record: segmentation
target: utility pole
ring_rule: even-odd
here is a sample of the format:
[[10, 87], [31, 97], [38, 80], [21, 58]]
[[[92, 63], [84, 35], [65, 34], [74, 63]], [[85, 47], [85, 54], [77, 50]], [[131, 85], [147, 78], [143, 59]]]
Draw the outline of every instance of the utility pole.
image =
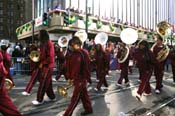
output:
[[35, 20], [35, 5], [34, 0], [32, 0], [32, 44], [34, 41], [34, 32]]

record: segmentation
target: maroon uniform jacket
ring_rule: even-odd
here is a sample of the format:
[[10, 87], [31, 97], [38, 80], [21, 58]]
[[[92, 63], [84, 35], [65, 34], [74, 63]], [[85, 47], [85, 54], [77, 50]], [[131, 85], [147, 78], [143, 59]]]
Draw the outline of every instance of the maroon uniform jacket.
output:
[[[40, 47], [41, 56], [40, 57], [40, 63], [44, 65], [42, 66], [47, 66], [48, 64], [49, 68], [53, 68], [54, 66], [54, 47], [51, 41], [49, 40], [46, 42], [41, 46]], [[50, 50], [47, 49], [51, 48], [50, 49]], [[49, 52], [51, 53], [46, 53]], [[49, 54], [51, 55], [48, 55]]]
[[[134, 59], [137, 61], [137, 65], [140, 71], [143, 72], [149, 70], [150, 70], [154, 67], [153, 66], [156, 62], [156, 60], [154, 56], [153, 52], [152, 52], [149, 50], [147, 54], [144, 50], [137, 49], [134, 55]], [[147, 56], [148, 55], [150, 56]]]
[[90, 74], [90, 61], [87, 51], [86, 51], [82, 49], [78, 51], [74, 51], [74, 52], [70, 54], [66, 60], [66, 72], [67, 78], [73, 80], [74, 84], [75, 85], [80, 83], [81, 82], [89, 81], [87, 82], [91, 83]]

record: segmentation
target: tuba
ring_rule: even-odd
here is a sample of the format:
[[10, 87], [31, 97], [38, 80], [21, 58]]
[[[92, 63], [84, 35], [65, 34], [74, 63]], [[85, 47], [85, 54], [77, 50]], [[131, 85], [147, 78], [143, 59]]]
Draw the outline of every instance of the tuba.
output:
[[9, 79], [6, 78], [5, 81], [5, 87], [7, 90], [11, 90], [13, 87], [13, 82]]
[[68, 93], [68, 88], [69, 90], [72, 86], [73, 88], [73, 81], [69, 81], [68, 79], [68, 83], [66, 87], [62, 86], [58, 86], [57, 89], [58, 94], [62, 96], [63, 97], [67, 97]]
[[[165, 46], [158, 52], [156, 59], [159, 61], [157, 62], [162, 62], [163, 61], [167, 58], [170, 51], [169, 47], [167, 45], [163, 45]], [[151, 47], [151, 51], [153, 51], [153, 50], [156, 45], [156, 43]]]
[[40, 52], [35, 50], [31, 51], [31, 53], [29, 54], [29, 58], [34, 62], [39, 62], [40, 60]]
[[58, 40], [58, 45], [63, 48], [63, 47], [67, 47], [68, 46], [69, 38], [66, 36], [61, 36]]
[[107, 43], [108, 39], [108, 35], [106, 33], [102, 32], [98, 33], [95, 37], [95, 41], [94, 39], [95, 44], [99, 44], [104, 45]]
[[[158, 23], [157, 27], [157, 31], [160, 36], [162, 36], [163, 39], [165, 39], [165, 37], [169, 36], [172, 32], [171, 25], [165, 21], [161, 21], [163, 22]], [[170, 50], [168, 46], [167, 45], [163, 45], [165, 46], [161, 49], [157, 55], [156, 60], [157, 58], [158, 62], [160, 62], [164, 61], [167, 57], [169, 53]], [[152, 46], [151, 50], [153, 51], [153, 50], [156, 45], [156, 43]]]
[[77, 31], [74, 35], [75, 36], [79, 37], [79, 38], [83, 44], [85, 42], [87, 38], [87, 33], [83, 30], [79, 30], [81, 31]]

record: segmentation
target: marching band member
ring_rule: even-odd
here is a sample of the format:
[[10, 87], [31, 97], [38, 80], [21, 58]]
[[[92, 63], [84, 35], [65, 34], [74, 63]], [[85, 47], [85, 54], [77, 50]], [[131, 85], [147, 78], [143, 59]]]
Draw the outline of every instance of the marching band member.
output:
[[62, 73], [65, 77], [66, 79], [66, 74], [64, 73], [66, 73], [64, 65], [65, 57], [65, 55], [64, 54], [67, 48], [63, 48], [59, 47], [57, 53], [56, 53], [59, 66], [58, 67], [58, 72], [55, 79], [58, 80], [59, 80], [59, 78], [61, 77]]
[[54, 66], [54, 46], [50, 39], [49, 40], [49, 35], [47, 31], [45, 30], [40, 30], [39, 35], [38, 33], [38, 38], [41, 43], [40, 48], [40, 62], [39, 66], [41, 74], [40, 75], [38, 79], [40, 83], [39, 86], [37, 93], [37, 99], [31, 102], [35, 105], [39, 105], [43, 103], [43, 98], [45, 94], [46, 93], [50, 100], [50, 101], [54, 101], [55, 99], [55, 95], [53, 91], [52, 84], [52, 74]]
[[[116, 85], [117, 85], [121, 86], [122, 84], [123, 79], [125, 79], [125, 85], [128, 85], [129, 84], [128, 73], [129, 58], [129, 55], [128, 55], [125, 61], [121, 63], [120, 64], [121, 74], [120, 72], [120, 77]], [[122, 42], [118, 43], [120, 44], [120, 48], [117, 55], [117, 57], [119, 60], [122, 56], [123, 55], [126, 44]]]
[[[33, 87], [37, 81], [39, 76], [40, 76], [40, 74], [39, 70], [40, 72], [39, 67], [39, 62], [34, 62], [31, 60], [30, 60], [31, 74], [31, 78], [25, 89], [22, 93], [22, 95], [30, 95], [30, 93]], [[29, 48], [30, 52], [34, 51], [38, 51], [36, 50], [38, 49], [36, 45], [32, 44], [30, 46], [30, 50]]]
[[71, 102], [65, 112], [63, 116], [71, 116], [73, 112], [79, 101], [80, 100], [82, 101], [85, 111], [81, 113], [81, 115], [85, 115], [90, 114], [93, 112], [90, 99], [88, 93], [86, 85], [87, 85], [87, 82], [91, 83], [89, 66], [90, 60], [87, 51], [86, 52], [83, 48], [82, 50], [81, 47], [82, 43], [78, 37], [74, 36], [70, 43], [71, 43], [71, 48], [72, 52], [66, 62], [66, 68], [67, 72], [66, 73], [69, 80], [68, 81], [72, 80], [73, 82], [74, 87], [73, 94], [71, 100]]
[[14, 86], [14, 82], [12, 77], [10, 73], [11, 62], [10, 61], [10, 55], [7, 51], [7, 46], [8, 46], [6, 42], [6, 44], [2, 42], [4, 41], [2, 39], [1, 42], [1, 50], [3, 57], [3, 62], [5, 67], [8, 72], [8, 75], [7, 73], [6, 78], [10, 79], [13, 83], [13, 87]]
[[10, 98], [8, 94], [7, 90], [4, 86], [5, 82], [5, 79], [8, 74], [8, 72], [5, 68], [3, 63], [3, 59], [2, 52], [0, 52], [0, 112], [5, 116], [22, 116], [19, 111], [18, 111], [16, 107]]
[[171, 64], [173, 76], [173, 84], [175, 84], [175, 52], [174, 45], [171, 51], [169, 56]]
[[154, 66], [154, 72], [156, 80], [156, 88], [155, 93], [160, 94], [161, 90], [162, 86], [163, 87], [162, 83], [164, 72], [164, 68], [166, 59], [161, 61], [160, 61], [157, 59], [158, 55], [161, 51], [162, 50], [166, 47], [163, 43], [163, 38], [159, 35], [157, 35], [156, 38], [157, 40], [155, 46], [153, 45], [152, 49], [153, 47], [153, 52], [157, 60], [156, 64]]
[[97, 91], [101, 91], [101, 87], [103, 83], [105, 87], [108, 87], [108, 84], [106, 78], [106, 74], [108, 74], [109, 66], [109, 60], [107, 55], [104, 51], [101, 44], [97, 44], [96, 47], [96, 53], [95, 57], [96, 63], [96, 71], [97, 79], [99, 79], [99, 81], [96, 88], [93, 88]]
[[139, 43], [139, 49], [138, 47], [134, 55], [135, 60], [137, 61], [137, 65], [139, 69], [140, 75], [139, 75], [141, 80], [137, 93], [136, 97], [140, 102], [141, 97], [143, 92], [145, 92], [145, 95], [150, 95], [151, 93], [151, 89], [149, 81], [151, 77], [153, 69], [153, 64], [154, 64], [156, 60], [154, 56], [152, 51], [150, 49], [149, 51], [149, 46], [147, 41], [143, 40]]

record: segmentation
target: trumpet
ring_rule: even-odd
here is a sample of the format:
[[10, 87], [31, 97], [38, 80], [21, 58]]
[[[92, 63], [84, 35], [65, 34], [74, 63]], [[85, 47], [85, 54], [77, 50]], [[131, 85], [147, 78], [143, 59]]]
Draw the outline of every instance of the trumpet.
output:
[[73, 88], [73, 81], [72, 80], [68, 80], [68, 83], [66, 87], [62, 86], [58, 86], [57, 89], [58, 94], [62, 96], [63, 97], [67, 97], [68, 93], [67, 90], [71, 88], [72, 86]]

